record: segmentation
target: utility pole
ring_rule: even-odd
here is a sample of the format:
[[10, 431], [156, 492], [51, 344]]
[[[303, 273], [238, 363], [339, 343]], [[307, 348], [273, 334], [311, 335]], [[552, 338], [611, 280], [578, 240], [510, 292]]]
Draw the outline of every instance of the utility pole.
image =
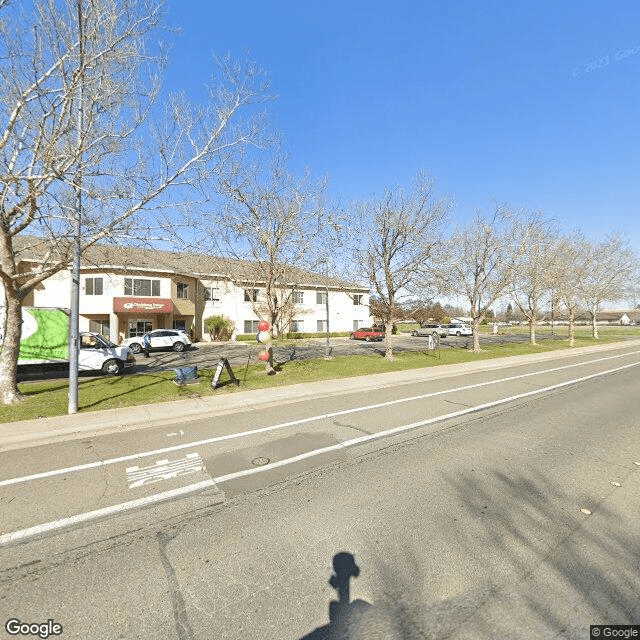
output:
[[82, 209], [82, 143], [84, 84], [84, 52], [82, 10], [82, 0], [77, 0], [79, 57], [79, 80], [77, 110], [77, 139], [78, 163], [74, 180], [76, 203], [74, 215], [74, 226], [70, 324], [69, 347], [69, 375], [68, 414], [76, 414], [78, 407], [79, 331], [80, 263], [80, 248]]

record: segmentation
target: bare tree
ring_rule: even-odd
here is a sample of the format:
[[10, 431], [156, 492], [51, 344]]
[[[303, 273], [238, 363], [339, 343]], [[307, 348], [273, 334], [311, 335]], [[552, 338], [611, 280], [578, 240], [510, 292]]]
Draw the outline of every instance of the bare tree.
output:
[[[38, 0], [29, 14], [23, 12], [18, 4], [3, 8], [2, 36], [0, 40], [0, 108], [2, 115], [0, 134], [0, 275], [5, 297], [5, 336], [0, 362], [0, 384], [4, 404], [20, 400], [16, 382], [17, 361], [21, 331], [21, 309], [24, 299], [39, 283], [69, 265], [74, 234], [74, 195], [80, 188], [83, 207], [81, 251], [100, 241], [116, 239], [134, 220], [187, 198], [216, 173], [236, 147], [254, 142], [261, 132], [262, 122], [252, 120], [236, 127], [239, 116], [266, 97], [265, 75], [251, 63], [238, 64], [227, 58], [217, 61], [217, 73], [211, 84], [209, 105], [194, 107], [181, 95], [165, 97], [163, 115], [156, 105], [160, 87], [158, 75], [164, 60], [161, 51], [154, 52], [150, 36], [161, 27], [163, 0]], [[168, 190], [173, 192], [173, 202], [168, 201]]]
[[582, 233], [575, 231], [560, 238], [548, 256], [552, 275], [551, 285], [566, 311], [568, 320], [568, 338], [570, 347], [575, 345], [575, 320], [582, 306], [581, 287], [588, 273], [588, 242]]
[[398, 187], [386, 191], [382, 198], [377, 198], [354, 205], [354, 230], [353, 240], [355, 248], [353, 265], [357, 275], [368, 277], [379, 304], [386, 335], [385, 358], [393, 361], [392, 329], [394, 321], [403, 316], [402, 302], [416, 296], [419, 291], [422, 296], [433, 288], [433, 276], [430, 269], [442, 246], [444, 224], [451, 205], [446, 199], [433, 200], [433, 183], [420, 172], [410, 193]]
[[602, 309], [604, 303], [621, 300], [627, 296], [634, 279], [634, 274], [637, 269], [637, 256], [629, 244], [628, 240], [619, 233], [615, 233], [599, 243], [589, 243], [585, 244], [587, 270], [584, 278], [579, 285], [580, 296], [591, 320], [593, 338], [598, 339], [597, 315]]
[[528, 322], [530, 335], [530, 343], [536, 345], [536, 340], [535, 328], [542, 311], [547, 292], [551, 289], [553, 272], [552, 271], [553, 263], [549, 261], [558, 233], [553, 222], [545, 218], [539, 213], [535, 213], [521, 220], [521, 225], [524, 243], [523, 248], [514, 266], [513, 278], [508, 287], [509, 294]]
[[487, 311], [503, 294], [513, 280], [516, 266], [525, 246], [525, 237], [522, 224], [515, 212], [504, 205], [497, 205], [491, 216], [486, 217], [479, 211], [468, 224], [454, 233], [447, 245], [447, 267], [441, 281], [445, 286], [445, 292], [455, 296], [463, 293], [470, 304], [470, 313], [473, 325], [473, 351], [480, 352], [479, 327], [485, 317]]
[[[201, 216], [199, 223], [202, 229], [200, 244], [209, 242], [211, 252], [224, 257], [220, 265], [232, 282], [246, 291], [245, 300], [251, 302], [254, 313], [260, 318], [269, 322], [276, 336], [289, 330], [294, 316], [305, 312], [300, 305], [301, 286], [311, 284], [309, 279], [324, 280], [324, 276], [310, 274], [322, 270], [330, 245], [330, 236], [336, 224], [333, 214], [325, 208], [324, 198], [325, 180], [314, 182], [308, 173], [299, 178], [287, 171], [287, 158], [277, 150], [266, 170], [241, 158], [220, 181], [222, 194], [227, 198], [226, 208]], [[236, 259], [233, 265], [229, 262], [229, 257]]]

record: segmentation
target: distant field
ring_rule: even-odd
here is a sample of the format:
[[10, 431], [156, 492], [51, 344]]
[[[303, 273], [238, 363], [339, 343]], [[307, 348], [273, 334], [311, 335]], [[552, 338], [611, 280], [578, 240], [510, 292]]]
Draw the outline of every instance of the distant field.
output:
[[[598, 329], [599, 335], [603, 337], [610, 336], [640, 336], [640, 326], [626, 326], [598, 324]], [[556, 324], [553, 329], [548, 325], [536, 325], [536, 333], [545, 334], [564, 335], [568, 335], [568, 326]], [[507, 335], [529, 333], [529, 329], [528, 325], [514, 325], [510, 326], [498, 326], [498, 334]], [[576, 337], [584, 337], [593, 335], [591, 326], [579, 325], [574, 328]], [[419, 327], [419, 323], [403, 324], [398, 324], [398, 331], [402, 333], [410, 333]], [[492, 323], [487, 325], [481, 325], [480, 329], [481, 333], [492, 333], [493, 329]]]

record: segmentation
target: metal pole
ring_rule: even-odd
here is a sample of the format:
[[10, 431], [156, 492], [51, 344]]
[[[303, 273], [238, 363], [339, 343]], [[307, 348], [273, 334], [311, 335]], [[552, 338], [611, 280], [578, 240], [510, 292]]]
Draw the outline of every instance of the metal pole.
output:
[[77, 0], [79, 51], [79, 65], [80, 75], [78, 93], [77, 122], [77, 140], [78, 162], [74, 184], [76, 199], [74, 222], [73, 255], [71, 297], [71, 307], [69, 345], [69, 375], [68, 414], [76, 414], [78, 409], [79, 331], [80, 262], [80, 240], [81, 234], [82, 200], [81, 184], [82, 158], [83, 96], [84, 51], [82, 17], [82, 0]]

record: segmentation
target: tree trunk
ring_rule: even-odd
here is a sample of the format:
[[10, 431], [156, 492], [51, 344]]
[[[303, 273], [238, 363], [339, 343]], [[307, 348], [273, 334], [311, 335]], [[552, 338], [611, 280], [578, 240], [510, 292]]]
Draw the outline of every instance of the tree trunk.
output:
[[24, 398], [20, 393], [17, 386], [17, 365], [22, 327], [22, 306], [21, 301], [14, 289], [9, 285], [5, 284], [6, 313], [4, 329], [4, 340], [0, 357], [0, 379], [1, 399], [4, 404], [15, 404]]
[[573, 347], [575, 343], [575, 315], [571, 310], [568, 315], [569, 327], [568, 332], [569, 330], [569, 346]]
[[537, 345], [536, 338], [535, 323], [535, 319], [530, 317], [529, 321], [530, 335], [530, 343], [533, 345]]
[[273, 366], [273, 349], [270, 344], [267, 348], [268, 358], [266, 362], [265, 369], [265, 375], [276, 375], [277, 373]]
[[595, 313], [591, 313], [592, 323], [592, 335], [594, 339], [599, 339], [599, 337], [597, 325], [597, 318]]
[[473, 320], [473, 352], [481, 352], [479, 337], [479, 330], [481, 319], [474, 317]]
[[393, 349], [392, 340], [393, 322], [393, 318], [386, 322], [385, 323], [385, 359], [389, 361], [394, 361]]

